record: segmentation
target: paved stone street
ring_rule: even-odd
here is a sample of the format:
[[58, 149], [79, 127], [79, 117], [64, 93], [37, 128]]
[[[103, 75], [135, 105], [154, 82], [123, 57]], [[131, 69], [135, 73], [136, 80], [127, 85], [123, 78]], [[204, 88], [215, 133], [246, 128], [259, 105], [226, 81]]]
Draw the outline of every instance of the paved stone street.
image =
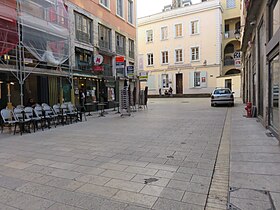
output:
[[0, 209], [82, 209], [123, 209], [127, 210], [158, 209], [204, 209], [227, 111], [227, 107], [211, 108], [208, 99], [167, 99], [150, 100], [149, 109], [133, 113], [132, 117], [122, 118], [111, 112], [103, 118], [98, 118], [97, 114], [84, 122], [55, 128], [30, 134], [18, 135], [1, 135], [0, 148]]

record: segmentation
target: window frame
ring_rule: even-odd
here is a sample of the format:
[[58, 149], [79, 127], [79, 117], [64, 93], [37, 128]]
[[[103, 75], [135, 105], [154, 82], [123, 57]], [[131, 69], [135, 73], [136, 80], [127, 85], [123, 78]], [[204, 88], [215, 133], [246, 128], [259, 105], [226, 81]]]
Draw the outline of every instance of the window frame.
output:
[[153, 53], [147, 53], [147, 66], [153, 66], [154, 64], [154, 58]]
[[[154, 35], [153, 37], [153, 31], [151, 28], [150, 30], [146, 30], [146, 43], [153, 43]], [[151, 35], [151, 40], [149, 40], [149, 36], [148, 33], [151, 32], [152, 32]]]
[[[165, 51], [161, 51], [161, 63], [162, 65], [166, 65], [169, 64], [169, 54], [168, 50], [163, 50]], [[164, 61], [166, 62], [163, 62]]]
[[[194, 85], [193, 83], [194, 87], [195, 88], [201, 87], [201, 72], [199, 71], [195, 71], [193, 75], [194, 81]], [[199, 81], [196, 79], [200, 78], [199, 79]], [[197, 83], [199, 82], [199, 84]]]
[[[179, 38], [183, 37], [183, 23], [175, 23], [174, 26], [174, 38]], [[177, 36], [177, 30], [176, 26], [178, 26], [181, 25], [181, 35], [179, 36]]]
[[[162, 41], [169, 39], [168, 38], [168, 26], [162, 26], [161, 28], [160, 37]], [[166, 28], [166, 36], [167, 37], [163, 38], [163, 30], [161, 29], [163, 29]]]
[[[92, 38], [92, 32], [93, 24], [93, 20], [84, 15], [79, 13], [79, 12], [74, 11], [75, 29], [75, 39], [78, 41], [85, 43], [92, 44], [93, 39]], [[88, 40], [83, 39], [78, 36], [83, 36], [87, 35], [89, 36]]]
[[[183, 49], [182, 48], [178, 48], [176, 49], [175, 50], [175, 54], [174, 52], [175, 60], [174, 58], [175, 62], [176, 63], [183, 63], [184, 61], [184, 56]], [[177, 60], [177, 52], [180, 51], [181, 51], [181, 60]]]
[[[134, 17], [134, 1], [132, 0], [128, 0], [128, 6], [127, 17], [127, 21], [128, 23], [133, 25], [135, 24]], [[132, 8], [130, 8], [130, 4], [132, 4]], [[130, 17], [131, 15], [131, 19], [130, 21]]]
[[[190, 48], [190, 61], [192, 62], [196, 62], [200, 61], [200, 46], [193, 46], [191, 47]], [[197, 48], [198, 50], [198, 59], [193, 60], [192, 58], [194, 57], [191, 55], [193, 55], [192, 50]]]
[[[99, 4], [106, 9], [110, 11], [110, 0], [99, 0]], [[108, 3], [107, 4], [109, 5], [104, 4], [103, 1], [107, 1]]]
[[[199, 35], [200, 33], [200, 22], [197, 18], [196, 20], [191, 20], [190, 23], [190, 35]], [[197, 26], [196, 31], [197, 31], [196, 34], [194, 30], [193, 32], [193, 25], [194, 23], [198, 23], [195, 25]]]
[[[161, 85], [163, 89], [168, 89], [170, 87], [169, 84], [169, 74], [161, 74]], [[164, 84], [163, 80], [164, 82], [165, 80], [165, 85], [166, 83], [165, 88], [163, 84]]]
[[[119, 18], [124, 19], [124, 0], [116, 0], [116, 16], [121, 17]], [[121, 10], [122, 14], [119, 14], [118, 11], [119, 8], [118, 3], [121, 2], [122, 2], [122, 5]]]

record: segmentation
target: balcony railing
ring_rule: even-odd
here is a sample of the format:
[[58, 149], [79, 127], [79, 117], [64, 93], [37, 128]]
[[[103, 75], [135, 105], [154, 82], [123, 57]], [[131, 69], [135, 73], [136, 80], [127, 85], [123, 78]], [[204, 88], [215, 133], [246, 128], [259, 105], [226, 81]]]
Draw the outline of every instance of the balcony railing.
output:
[[91, 41], [90, 35], [81, 31], [77, 31], [76, 29], [76, 36], [77, 40], [78, 40], [82, 42], [90, 43]]
[[133, 59], [135, 58], [134, 51], [129, 51], [129, 57]]
[[102, 40], [99, 40], [99, 47], [106, 50], [111, 50], [110, 42]]
[[227, 39], [231, 38], [235, 38], [235, 34], [234, 36], [235, 30], [230, 30], [232, 31], [226, 31], [224, 34], [224, 38]]
[[116, 51], [118, 54], [125, 55], [125, 48], [124, 47], [116, 46]]
[[225, 59], [224, 62], [224, 66], [230, 66], [235, 64], [234, 59]]

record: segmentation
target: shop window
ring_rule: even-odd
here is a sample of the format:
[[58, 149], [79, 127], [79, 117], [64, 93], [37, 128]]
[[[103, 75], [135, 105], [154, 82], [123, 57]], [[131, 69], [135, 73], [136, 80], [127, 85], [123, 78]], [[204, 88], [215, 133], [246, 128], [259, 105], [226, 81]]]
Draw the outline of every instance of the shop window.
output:
[[278, 55], [272, 59], [269, 66], [270, 68], [270, 93], [271, 91], [270, 98], [270, 123], [273, 127], [274, 129], [278, 130], [279, 126], [279, 66], [279, 55]]
[[162, 74], [162, 88], [169, 88], [169, 79], [168, 74]]

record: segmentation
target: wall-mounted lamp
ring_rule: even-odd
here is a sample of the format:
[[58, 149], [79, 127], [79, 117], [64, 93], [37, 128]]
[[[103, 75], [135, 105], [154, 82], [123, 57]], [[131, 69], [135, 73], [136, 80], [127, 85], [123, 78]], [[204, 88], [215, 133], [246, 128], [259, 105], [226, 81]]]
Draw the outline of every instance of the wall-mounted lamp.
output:
[[15, 83], [14, 82], [10, 82], [11, 85], [15, 85]]
[[241, 32], [240, 34], [241, 29], [236, 29], [234, 33], [235, 38], [238, 40], [239, 40], [241, 36]]

